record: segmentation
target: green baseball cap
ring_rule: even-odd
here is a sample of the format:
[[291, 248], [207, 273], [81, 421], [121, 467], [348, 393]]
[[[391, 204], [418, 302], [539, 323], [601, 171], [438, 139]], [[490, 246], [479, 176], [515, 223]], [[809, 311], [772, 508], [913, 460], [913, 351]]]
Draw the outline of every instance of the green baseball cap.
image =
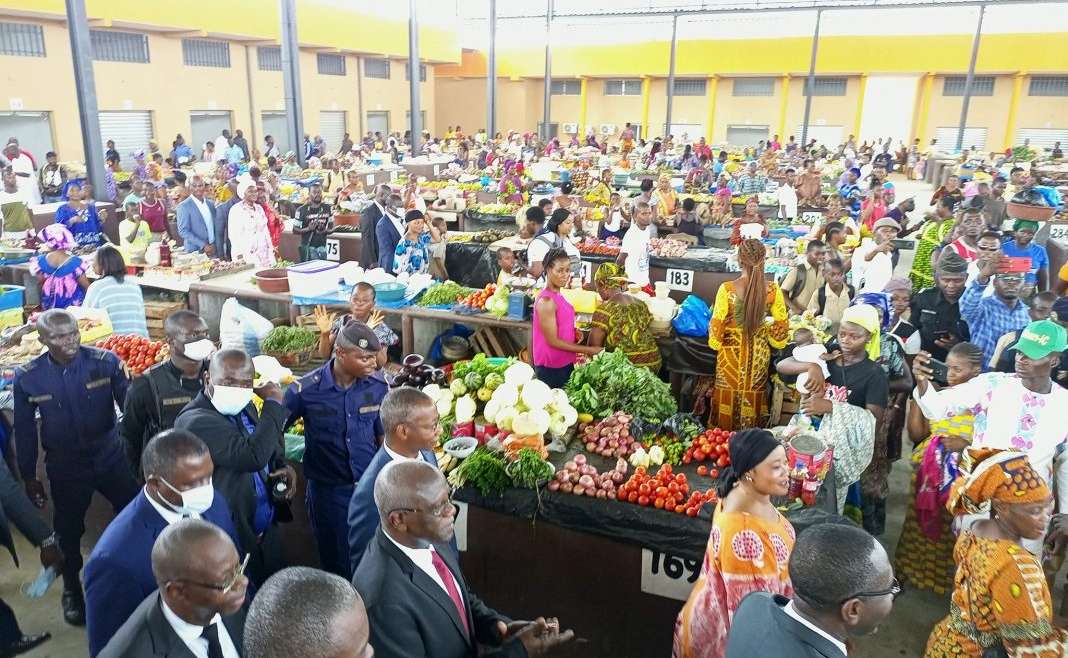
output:
[[1068, 336], [1064, 327], [1050, 320], [1042, 320], [1033, 322], [1023, 329], [1015, 347], [1020, 352], [1033, 359], [1040, 359], [1052, 353], [1058, 353], [1064, 351], [1068, 345]]

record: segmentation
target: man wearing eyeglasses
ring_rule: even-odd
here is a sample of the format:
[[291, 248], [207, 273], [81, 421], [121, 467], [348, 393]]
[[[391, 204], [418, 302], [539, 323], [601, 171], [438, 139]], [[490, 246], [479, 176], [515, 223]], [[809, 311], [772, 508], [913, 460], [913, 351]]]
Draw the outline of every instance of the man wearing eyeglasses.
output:
[[[387, 463], [375, 482], [374, 496], [382, 523], [356, 570], [352, 583], [365, 601], [371, 629], [371, 643], [378, 658], [409, 658], [413, 656], [433, 656], [437, 658], [465, 658], [476, 655], [494, 658], [516, 658], [542, 655], [573, 639], [573, 631], [560, 631], [559, 622], [554, 618], [515, 622], [488, 607], [466, 585], [453, 550], [447, 544], [453, 538], [456, 507], [451, 503], [449, 486], [438, 469], [418, 459]], [[479, 654], [480, 645], [490, 648]]]
[[[984, 354], [984, 365], [990, 362], [999, 339], [1005, 334], [1022, 330], [1030, 321], [1027, 305], [1019, 298], [1025, 275], [1016, 269], [1013, 262], [1004, 258], [985, 260], [980, 266], [979, 276], [967, 286], [959, 301], [961, 317], [968, 325], [971, 337], [970, 341], [980, 347]], [[988, 297], [983, 297], [983, 292], [992, 279], [994, 294]]]
[[152, 550], [152, 568], [159, 589], [141, 603], [99, 655], [103, 658], [141, 658], [148, 656], [211, 658], [240, 658], [246, 611], [244, 607], [248, 579], [243, 575], [249, 556], [241, 560], [229, 536], [216, 525], [203, 520], [188, 518], [168, 527], [157, 539]]
[[89, 656], [96, 656], [144, 599], [157, 588], [150, 557], [154, 541], [168, 527], [185, 518], [202, 518], [221, 527], [237, 546], [237, 535], [226, 498], [214, 490], [212, 479], [214, 467], [207, 445], [194, 435], [184, 430], [168, 430], [158, 434], [149, 441], [143, 453], [142, 465], [145, 483], [140, 493], [107, 527], [91, 553], [84, 570]]
[[852, 525], [827, 523], [813, 526], [799, 534], [789, 560], [789, 571], [794, 590], [793, 600], [763, 592], [752, 593], [743, 600], [734, 614], [727, 647], [727, 658], [750, 658], [754, 656], [775, 656], [779, 658], [846, 658], [849, 640], [872, 634], [891, 612], [894, 599], [901, 591], [885, 549], [868, 533]]

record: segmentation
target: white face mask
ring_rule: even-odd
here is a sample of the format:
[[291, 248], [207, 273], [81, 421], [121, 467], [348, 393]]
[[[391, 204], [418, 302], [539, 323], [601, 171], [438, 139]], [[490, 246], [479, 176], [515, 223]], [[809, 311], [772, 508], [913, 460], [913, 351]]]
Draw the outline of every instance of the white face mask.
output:
[[210, 339], [201, 339], [184, 345], [183, 350], [185, 357], [194, 361], [203, 361], [208, 359], [214, 352], [216, 348], [215, 344]]
[[159, 476], [159, 480], [182, 499], [182, 504], [179, 508], [168, 502], [171, 507], [178, 513], [202, 515], [212, 506], [214, 499], [214, 488], [210, 479], [206, 484], [183, 491], [177, 489], [163, 478]]
[[236, 415], [242, 411], [251, 401], [253, 396], [253, 390], [248, 388], [214, 385], [211, 400], [216, 409], [223, 415], [231, 416]]

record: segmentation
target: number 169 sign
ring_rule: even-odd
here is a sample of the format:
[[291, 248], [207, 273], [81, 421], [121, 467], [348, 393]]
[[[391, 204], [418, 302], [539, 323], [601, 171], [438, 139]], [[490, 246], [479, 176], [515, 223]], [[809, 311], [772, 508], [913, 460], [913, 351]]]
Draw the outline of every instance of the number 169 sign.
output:
[[691, 292], [693, 288], [694, 278], [694, 271], [682, 269], [666, 269], [665, 280], [670, 290], [687, 292]]

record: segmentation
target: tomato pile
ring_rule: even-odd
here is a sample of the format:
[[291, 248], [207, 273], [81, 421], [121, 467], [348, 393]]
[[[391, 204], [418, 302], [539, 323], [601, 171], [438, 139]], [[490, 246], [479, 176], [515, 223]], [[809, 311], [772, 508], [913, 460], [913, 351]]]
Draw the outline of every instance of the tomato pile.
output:
[[96, 343], [96, 347], [114, 352], [120, 359], [124, 361], [134, 376], [139, 375], [157, 363], [161, 362], [167, 358], [169, 351], [165, 343], [134, 335], [113, 335]]
[[493, 296], [497, 288], [495, 284], [489, 284], [483, 289], [472, 293], [460, 300], [460, 304], [477, 309], [484, 309], [489, 298]]
[[649, 475], [644, 467], [639, 467], [629, 479], [619, 487], [616, 496], [618, 501], [634, 503], [643, 506], [649, 506], [693, 517], [697, 516], [701, 507], [708, 502], [717, 502], [715, 492], [711, 489], [706, 492], [695, 491], [691, 492], [685, 474], [681, 473], [674, 474], [670, 465], [664, 463], [654, 476]]
[[620, 252], [620, 247], [603, 244], [588, 244], [584, 243], [579, 245], [580, 254], [593, 255], [618, 256]]
[[734, 433], [718, 428], [711, 428], [695, 437], [682, 458], [682, 464], [698, 463], [707, 461], [712, 462], [710, 466], [700, 465], [697, 470], [698, 474], [703, 476], [718, 477], [719, 471], [730, 464], [729, 447], [729, 441]]

